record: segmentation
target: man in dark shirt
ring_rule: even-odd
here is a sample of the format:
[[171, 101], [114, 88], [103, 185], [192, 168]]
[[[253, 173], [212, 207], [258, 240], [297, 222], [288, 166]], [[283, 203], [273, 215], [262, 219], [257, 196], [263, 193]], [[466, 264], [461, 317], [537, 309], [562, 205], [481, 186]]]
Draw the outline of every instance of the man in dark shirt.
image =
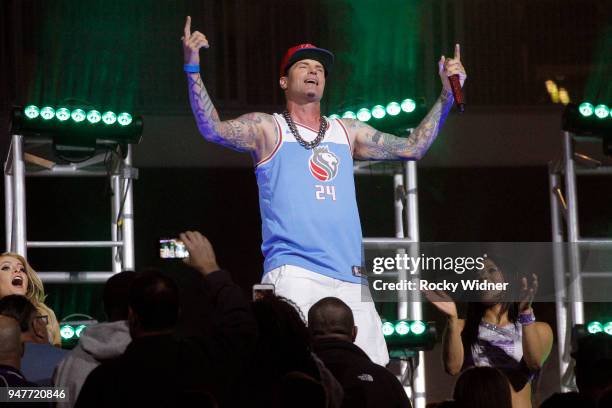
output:
[[26, 380], [22, 373], [20, 372], [21, 358], [23, 351], [23, 344], [21, 340], [21, 332], [18, 321], [11, 317], [0, 315], [0, 387], [35, 387], [36, 385]]
[[256, 336], [256, 326], [247, 301], [239, 287], [232, 282], [228, 273], [219, 269], [211, 246], [207, 239], [197, 232], [188, 232], [180, 235], [190, 253], [189, 264], [201, 273], [213, 306], [214, 332], [210, 337], [190, 339], [176, 339], [173, 332], [179, 316], [179, 304], [178, 289], [172, 280], [158, 272], [147, 272], [136, 278], [131, 286], [129, 294], [129, 324], [132, 341], [123, 355], [116, 359], [102, 364], [93, 370], [85, 382], [74, 407], [177, 407], [190, 406], [211, 407], [217, 404], [223, 406], [228, 397], [236, 371], [241, 373], [241, 362], [245, 359]]
[[308, 314], [309, 330], [313, 340], [313, 348], [315, 353], [343, 386], [345, 395], [342, 407], [358, 408], [363, 407], [389, 408], [412, 407], [401, 384], [393, 374], [383, 367], [372, 362], [368, 356], [354, 343], [358, 329], [354, 324], [352, 311], [342, 300], [332, 297], [328, 297], [320, 300], [311, 307]]

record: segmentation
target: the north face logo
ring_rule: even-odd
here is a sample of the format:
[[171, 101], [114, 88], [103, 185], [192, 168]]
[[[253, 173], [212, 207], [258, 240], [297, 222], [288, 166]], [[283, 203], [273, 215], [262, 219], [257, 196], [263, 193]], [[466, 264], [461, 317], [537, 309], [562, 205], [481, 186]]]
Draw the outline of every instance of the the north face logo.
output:
[[333, 152], [330, 152], [327, 146], [323, 146], [319, 147], [315, 147], [309, 161], [309, 169], [312, 175], [319, 181], [330, 181], [334, 179], [338, 172], [339, 164], [339, 160]]
[[373, 377], [369, 374], [362, 374], [356, 377], [361, 381], [370, 382], [374, 382], [374, 381]]

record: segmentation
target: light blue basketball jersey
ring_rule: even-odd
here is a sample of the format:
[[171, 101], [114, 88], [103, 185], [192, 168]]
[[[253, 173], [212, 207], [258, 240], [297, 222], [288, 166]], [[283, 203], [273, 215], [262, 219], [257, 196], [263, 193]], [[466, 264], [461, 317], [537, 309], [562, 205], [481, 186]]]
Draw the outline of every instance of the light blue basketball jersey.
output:
[[[323, 140], [316, 148], [307, 150], [297, 142], [283, 117], [278, 114], [273, 114], [280, 135], [279, 142], [273, 152], [257, 164], [255, 170], [259, 191], [259, 198], [262, 223], [262, 252], [265, 257], [264, 274], [285, 264], [298, 266], [326, 276], [348, 282], [361, 283], [362, 279], [355, 271], [362, 263], [362, 233], [356, 201], [351, 148], [347, 131], [339, 119], [327, 120], [329, 125]], [[318, 131], [295, 123], [302, 138], [310, 142], [316, 137]]]

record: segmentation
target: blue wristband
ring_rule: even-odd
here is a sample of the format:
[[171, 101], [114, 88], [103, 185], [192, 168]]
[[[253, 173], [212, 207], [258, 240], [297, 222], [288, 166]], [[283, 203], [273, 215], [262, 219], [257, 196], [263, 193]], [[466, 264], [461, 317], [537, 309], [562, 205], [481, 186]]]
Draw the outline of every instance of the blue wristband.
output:
[[529, 325], [535, 322], [536, 321], [535, 316], [533, 312], [533, 310], [528, 311], [527, 313], [523, 312], [518, 315], [518, 319], [517, 319], [520, 324], [524, 326]]
[[200, 71], [200, 66], [196, 64], [184, 64], [184, 71], [187, 73], [199, 73]]

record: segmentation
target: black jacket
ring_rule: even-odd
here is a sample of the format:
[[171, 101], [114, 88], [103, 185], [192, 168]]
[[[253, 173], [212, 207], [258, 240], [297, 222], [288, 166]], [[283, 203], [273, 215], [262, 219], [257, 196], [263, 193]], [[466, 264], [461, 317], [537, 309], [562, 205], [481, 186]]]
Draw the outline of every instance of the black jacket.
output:
[[226, 271], [216, 271], [205, 277], [205, 283], [211, 301], [214, 326], [211, 336], [185, 339], [179, 339], [171, 335], [148, 336], [135, 339], [130, 343], [123, 355], [116, 359], [102, 364], [92, 371], [85, 382], [74, 407], [175, 407], [192, 406], [209, 407], [215, 401], [224, 406], [236, 380], [235, 373], [241, 373], [242, 363], [250, 353], [256, 337], [256, 324], [247, 301], [238, 286], [233, 283]]
[[357, 346], [347, 341], [331, 339], [315, 341], [314, 346], [314, 352], [324, 363], [344, 388], [344, 394], [343, 407], [350, 408], [372, 407], [379, 408], [401, 408], [412, 407], [403, 388], [397, 378], [385, 368], [371, 361], [369, 357]]

